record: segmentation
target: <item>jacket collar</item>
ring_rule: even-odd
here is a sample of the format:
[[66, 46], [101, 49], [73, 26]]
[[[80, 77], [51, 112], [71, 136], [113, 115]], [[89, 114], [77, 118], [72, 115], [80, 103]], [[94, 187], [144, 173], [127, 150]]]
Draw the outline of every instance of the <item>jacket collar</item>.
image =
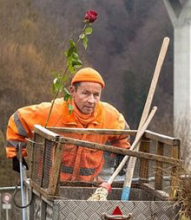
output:
[[[65, 101], [63, 104], [63, 113], [62, 122], [67, 125], [78, 125], [78, 124], [75, 118], [74, 112], [71, 113], [73, 114], [69, 114], [68, 107], [67, 109], [67, 104]], [[96, 115], [95, 119], [90, 123], [92, 123], [96, 125], [101, 123], [101, 121], [103, 113], [103, 107], [101, 103], [102, 102], [99, 102], [96, 107], [94, 111], [95, 111]]]

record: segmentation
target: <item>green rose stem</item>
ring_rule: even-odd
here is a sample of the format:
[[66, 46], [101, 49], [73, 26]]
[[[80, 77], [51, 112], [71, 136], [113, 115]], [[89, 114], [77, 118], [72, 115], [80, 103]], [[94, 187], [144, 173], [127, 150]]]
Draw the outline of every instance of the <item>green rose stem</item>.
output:
[[[85, 24], [82, 30], [82, 33], [80, 34], [76, 43], [71, 40], [69, 42], [70, 46], [68, 50], [65, 53], [67, 60], [67, 64], [66, 68], [63, 73], [64, 74], [57, 73], [57, 75], [53, 81], [53, 85], [52, 87], [54, 94], [54, 96], [51, 105], [46, 122], [45, 123], [45, 128], [47, 127], [53, 108], [55, 101], [58, 96], [60, 92], [65, 91], [64, 100], [67, 101], [72, 99], [71, 95], [67, 89], [63, 87], [63, 82], [67, 83], [66, 82], [67, 72], [69, 71], [71, 75], [75, 72], [76, 68], [82, 67], [82, 63], [78, 55], [78, 44], [82, 39], [83, 46], [86, 51], [87, 47], [88, 41], [87, 35], [93, 34], [92, 33], [93, 29], [92, 29], [91, 25], [97, 18], [97, 13], [92, 11], [88, 11], [85, 16], [85, 21], [84, 19]], [[73, 106], [68, 102], [68, 107], [70, 115], [71, 114], [73, 110]], [[93, 20], [90, 19], [92, 19], [91, 15], [92, 15], [93, 12]]]
[[[58, 96], [60, 92], [60, 90], [57, 90], [53, 98], [50, 109], [48, 115], [45, 125], [45, 129], [47, 126], [49, 121], [53, 108], [55, 101]], [[67, 66], [64, 72], [63, 76], [65, 76], [67, 72], [68, 68], [68, 66]]]

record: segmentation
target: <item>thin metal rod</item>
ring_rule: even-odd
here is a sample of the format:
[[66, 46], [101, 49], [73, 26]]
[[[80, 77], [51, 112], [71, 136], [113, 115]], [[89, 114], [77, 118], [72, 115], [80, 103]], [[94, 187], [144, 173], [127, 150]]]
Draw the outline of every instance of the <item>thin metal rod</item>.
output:
[[[23, 179], [24, 180], [23, 174], [23, 170], [22, 157], [22, 146], [19, 142], [19, 157], [20, 173], [20, 177], [21, 193], [21, 200], [22, 206], [25, 206], [25, 197], [24, 186], [23, 181], [24, 183]], [[24, 207], [22, 210], [22, 220], [26, 220], [26, 213]]]
[[8, 209], [6, 209], [6, 220], [9, 220], [9, 216]]

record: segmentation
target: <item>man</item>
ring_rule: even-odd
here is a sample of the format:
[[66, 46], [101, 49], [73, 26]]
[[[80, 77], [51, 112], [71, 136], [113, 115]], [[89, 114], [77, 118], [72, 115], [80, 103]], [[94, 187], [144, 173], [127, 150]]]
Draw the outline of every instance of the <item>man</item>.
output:
[[[78, 71], [71, 81], [70, 92], [72, 96], [72, 100], [70, 104], [72, 104], [74, 108], [72, 114], [69, 114], [68, 103], [61, 98], [56, 100], [48, 125], [52, 127], [85, 128], [108, 129], [128, 129], [128, 126], [124, 118], [114, 107], [107, 103], [100, 101], [101, 93], [105, 86], [105, 84], [100, 74], [94, 69], [87, 67]], [[34, 124], [38, 124], [44, 126], [47, 119], [51, 104], [52, 103], [40, 103], [42, 104], [19, 108], [10, 118], [7, 130], [7, 145], [6, 147], [7, 157], [13, 159], [13, 169], [19, 172], [19, 164], [16, 155], [19, 142], [22, 144], [23, 148], [22, 156], [27, 156], [26, 147], [26, 138], [31, 138]], [[92, 181], [101, 171], [104, 163], [103, 152], [98, 150], [84, 148], [79, 146], [66, 145], [63, 150], [63, 157], [61, 171], [61, 180], [65, 180]], [[130, 147], [128, 136], [120, 135], [87, 135], [71, 134], [66, 136], [103, 144], [108, 142], [117, 147], [126, 148]], [[23, 164], [26, 163], [23, 157]]]

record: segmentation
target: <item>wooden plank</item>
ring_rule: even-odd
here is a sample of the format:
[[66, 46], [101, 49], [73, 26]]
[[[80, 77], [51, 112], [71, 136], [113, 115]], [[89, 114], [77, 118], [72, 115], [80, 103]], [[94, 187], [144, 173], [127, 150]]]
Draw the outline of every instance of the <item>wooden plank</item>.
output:
[[157, 133], [150, 131], [146, 130], [145, 135], [144, 133], [144, 137], [148, 138], [149, 139], [158, 141], [171, 146], [175, 146], [180, 145], [180, 139], [171, 137]]
[[[94, 134], [107, 135], [105, 134], [111, 135], [109, 134], [116, 135], [121, 135], [126, 134], [130, 135], [135, 136], [137, 132], [137, 130], [123, 130], [105, 129], [95, 129], [77, 128], [69, 128], [53, 127], [49, 127], [46, 129], [49, 129], [51, 131], [61, 133], [67, 133], [86, 134]], [[149, 139], [154, 140], [161, 142], [162, 142], [165, 144], [173, 146], [180, 145], [180, 139], [176, 138], [157, 133], [147, 130], [146, 131], [144, 135], [144, 136]]]
[[[162, 190], [163, 188], [163, 163], [158, 161], [156, 162], [155, 175], [155, 189], [158, 190]], [[164, 143], [158, 142], [157, 143], [157, 154], [159, 155], [163, 155], [164, 153]]]
[[39, 125], [34, 125], [34, 132], [47, 139], [47, 140], [56, 141], [58, 140], [59, 136], [59, 135]]
[[160, 156], [153, 154], [141, 152], [136, 151], [128, 149], [125, 149], [108, 145], [104, 145], [86, 141], [82, 141], [77, 139], [60, 137], [60, 143], [67, 144], [72, 144], [77, 145], [83, 147], [89, 148], [96, 149], [100, 150], [114, 153], [118, 154], [127, 155], [135, 157], [137, 157], [149, 160], [158, 161], [163, 162], [169, 164], [177, 164], [178, 162], [182, 162], [182, 160], [179, 160], [172, 158], [164, 156]]
[[67, 133], [84, 134], [97, 134], [104, 135], [108, 134], [109, 136], [109, 134], [116, 135], [124, 135], [122, 134], [132, 135], [134, 136], [137, 132], [137, 130], [122, 130], [106, 129], [97, 129], [81, 128], [69, 128], [53, 127], [47, 127], [47, 129], [49, 129], [51, 131], [59, 133]]
[[[145, 159], [141, 158], [140, 161], [139, 172], [140, 182], [148, 182], [149, 172], [149, 161]], [[150, 151], [150, 143], [151, 141], [149, 139], [145, 138], [141, 140], [140, 151], [140, 152], [144, 152], [149, 153]]]
[[62, 161], [62, 144], [60, 143], [56, 143], [54, 147], [55, 148], [54, 151], [53, 158], [52, 173], [51, 177], [49, 181], [49, 185], [47, 191], [48, 194], [53, 196], [56, 195], [58, 189], [58, 185], [60, 178], [60, 169]]
[[[48, 204], [53, 207], [54, 202], [54, 198], [55, 199], [58, 197], [50, 196], [47, 194], [47, 190], [46, 190], [43, 188], [39, 187], [36, 183], [32, 182], [30, 185], [32, 190], [33, 195], [34, 194], [43, 200]], [[34, 205], [33, 203], [29, 206]]]
[[[137, 130], [123, 130], [105, 129], [95, 129], [77, 128], [69, 128], [53, 127], [49, 127], [46, 129], [49, 129], [51, 131], [61, 133], [67, 133], [86, 134], [94, 134], [107, 135], [105, 134], [111, 135], [109, 134], [116, 135], [121, 135], [126, 134], [130, 135], [135, 136], [137, 132]], [[145, 135], [144, 133], [145, 138], [158, 141], [171, 146], [178, 145], [180, 144], [180, 139], [176, 138], [175, 138], [161, 134], [146, 130]]]
[[[27, 143], [27, 149], [30, 149], [28, 155], [28, 158], [30, 158], [29, 167], [29, 171], [28, 169], [27, 176], [31, 179], [32, 179], [32, 175], [34, 164], [34, 153], [35, 141], [34, 143], [35, 139], [35, 135], [34, 134], [33, 141], [34, 142]], [[30, 148], [29, 148], [28, 144], [30, 144]]]
[[42, 188], [34, 182], [31, 180], [30, 182], [30, 186], [32, 189], [33, 187], [35, 191], [36, 190], [39, 194], [38, 196], [43, 195], [46, 199], [48, 197], [47, 192], [47, 190]]
[[[170, 200], [174, 200], [175, 199], [174, 196], [174, 191], [175, 191], [177, 187], [178, 177], [176, 173], [177, 169], [177, 165], [173, 165], [175, 166], [172, 166], [171, 177], [170, 189], [169, 194], [169, 198]], [[173, 158], [178, 159], [180, 154], [179, 151], [179, 149], [180, 145], [176, 145], [178, 146], [174, 146], [171, 151], [171, 154]]]

